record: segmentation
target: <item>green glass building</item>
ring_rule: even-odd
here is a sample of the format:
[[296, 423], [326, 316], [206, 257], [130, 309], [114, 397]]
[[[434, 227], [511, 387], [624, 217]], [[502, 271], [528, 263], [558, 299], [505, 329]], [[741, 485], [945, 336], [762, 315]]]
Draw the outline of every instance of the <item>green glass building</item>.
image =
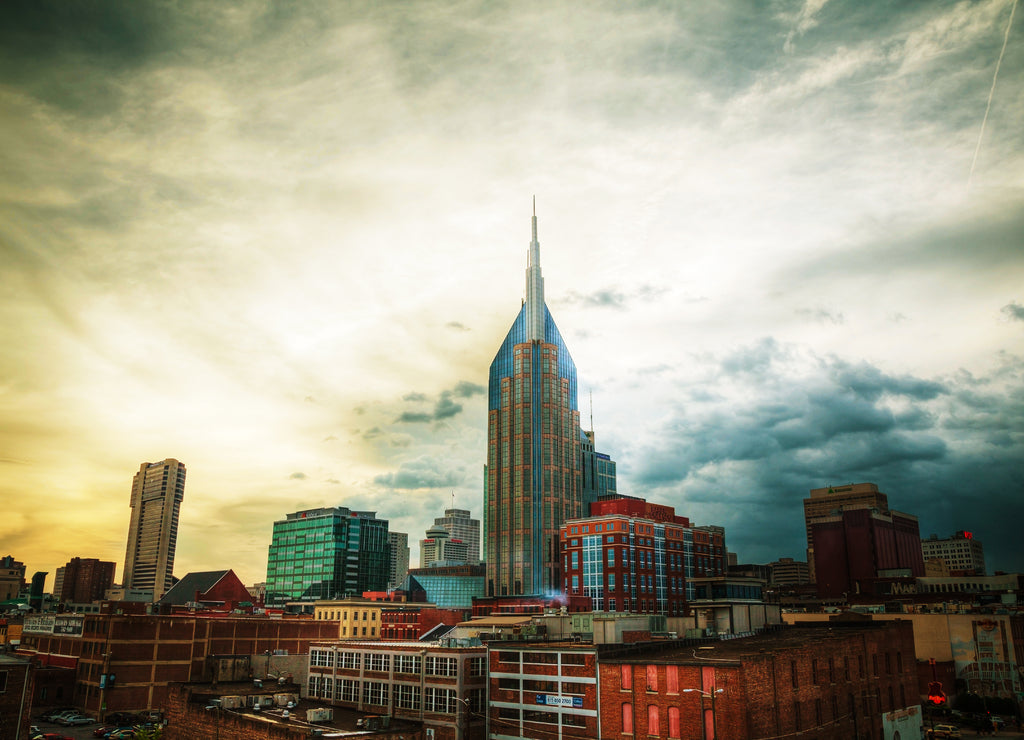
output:
[[289, 602], [360, 596], [363, 592], [386, 590], [389, 574], [388, 521], [376, 518], [375, 512], [359, 512], [343, 507], [313, 509], [292, 513], [274, 523], [272, 539], [268, 556], [266, 602], [267, 607], [280, 607]]

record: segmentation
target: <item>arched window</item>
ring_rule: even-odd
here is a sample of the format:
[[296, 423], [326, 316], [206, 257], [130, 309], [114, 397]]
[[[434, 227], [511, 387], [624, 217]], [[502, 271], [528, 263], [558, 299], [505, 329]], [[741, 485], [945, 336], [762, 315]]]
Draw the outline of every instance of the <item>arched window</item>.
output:
[[631, 703], [622, 703], [622, 731], [626, 734], [631, 734], [634, 732], [633, 725], [633, 708]]
[[668, 708], [668, 737], [672, 740], [677, 740], [681, 738], [680, 717], [680, 711], [678, 707], [672, 706]]
[[648, 735], [660, 735], [660, 718], [658, 705], [654, 704], [650, 704], [648, 707]]

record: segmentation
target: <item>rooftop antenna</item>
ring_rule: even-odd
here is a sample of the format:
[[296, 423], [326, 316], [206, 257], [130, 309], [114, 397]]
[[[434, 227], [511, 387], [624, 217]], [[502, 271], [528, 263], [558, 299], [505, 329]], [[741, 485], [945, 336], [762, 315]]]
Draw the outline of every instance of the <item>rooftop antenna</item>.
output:
[[590, 411], [590, 422], [591, 432], [594, 433], [593, 408], [593, 396], [592, 389], [593, 388], [589, 389]]
[[454, 490], [453, 488], [451, 492], [452, 502], [452, 507], [454, 510], [455, 506], [455, 495]]

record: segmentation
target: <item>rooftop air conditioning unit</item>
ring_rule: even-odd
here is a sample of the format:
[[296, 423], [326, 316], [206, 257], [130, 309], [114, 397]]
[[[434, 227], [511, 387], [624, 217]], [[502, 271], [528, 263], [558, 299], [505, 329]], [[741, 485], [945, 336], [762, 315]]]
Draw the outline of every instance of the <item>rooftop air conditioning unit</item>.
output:
[[237, 709], [244, 706], [244, 700], [242, 696], [225, 696], [221, 698], [221, 702], [220, 706], [225, 709]]
[[321, 708], [309, 709], [306, 713], [307, 722], [329, 722], [333, 720], [333, 708]]
[[290, 704], [293, 706], [298, 703], [299, 699], [298, 694], [288, 693], [281, 693], [273, 695], [274, 702], [277, 706], [284, 707]]

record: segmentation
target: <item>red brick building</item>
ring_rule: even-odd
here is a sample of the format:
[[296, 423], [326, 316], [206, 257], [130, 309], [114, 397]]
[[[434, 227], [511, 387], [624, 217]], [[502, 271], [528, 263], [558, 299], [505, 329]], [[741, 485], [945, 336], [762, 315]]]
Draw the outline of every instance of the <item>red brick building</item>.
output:
[[457, 609], [440, 609], [433, 605], [423, 604], [396, 603], [392, 606], [384, 606], [381, 611], [381, 638], [387, 640], [416, 640], [440, 625], [454, 626], [467, 618], [469, 610]]
[[86, 558], [74, 557], [58, 570], [55, 580], [54, 595], [55, 599], [62, 604], [73, 603], [86, 603], [103, 599], [106, 590], [113, 587], [116, 565], [113, 561], [101, 561], [95, 558]]
[[919, 717], [919, 700], [912, 624], [896, 621], [887, 623], [855, 622], [821, 624], [811, 628], [783, 629], [745, 638], [699, 646], [679, 643], [651, 646], [641, 651], [602, 651], [600, 663], [600, 738], [643, 737], [677, 740], [753, 740], [757, 738], [798, 737], [804, 740], [882, 739], [883, 717], [902, 709]]
[[271, 619], [263, 617], [123, 615], [109, 612], [96, 615], [57, 617], [57, 626], [31, 627], [26, 624], [18, 654], [38, 658], [45, 664], [61, 665], [75, 670], [74, 695], [64, 700], [97, 716], [105, 704], [105, 712], [161, 709], [167, 701], [169, 683], [203, 680], [210, 672], [209, 660], [218, 656], [238, 656], [250, 670], [262, 669], [273, 660], [268, 652], [282, 651], [290, 655], [307, 654], [310, 643], [336, 637], [338, 622], [303, 619]]
[[561, 527], [560, 537], [564, 591], [571, 596], [581, 595], [591, 598], [595, 611], [665, 614], [670, 617], [687, 615], [687, 604], [694, 596], [691, 581], [695, 578], [723, 576], [726, 570], [724, 536], [719, 527], [693, 527], [688, 518], [676, 515], [672, 507], [649, 503], [639, 498], [617, 496], [603, 499], [591, 504], [589, 517], [569, 520]]
[[29, 661], [19, 657], [0, 654], [0, 738], [27, 738], [30, 724], [30, 715], [34, 667]]

